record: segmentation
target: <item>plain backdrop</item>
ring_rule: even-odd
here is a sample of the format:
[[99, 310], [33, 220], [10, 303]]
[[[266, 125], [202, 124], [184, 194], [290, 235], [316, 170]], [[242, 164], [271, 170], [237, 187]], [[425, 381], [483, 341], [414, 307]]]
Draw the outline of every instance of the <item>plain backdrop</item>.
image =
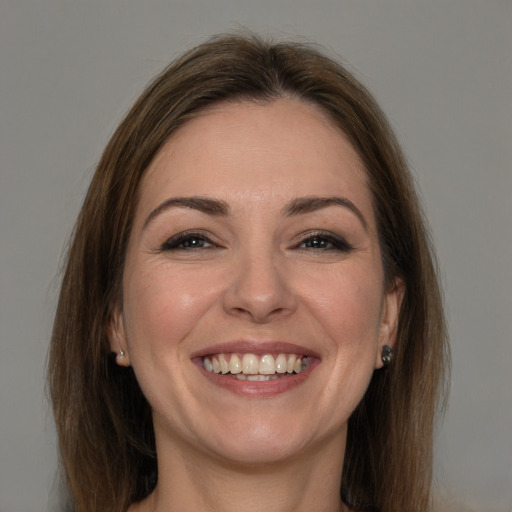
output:
[[442, 271], [453, 350], [453, 367], [450, 404], [438, 436], [436, 461], [439, 492], [449, 504], [443, 509], [506, 512], [512, 509], [512, 221], [512, 2], [495, 0], [292, 0], [155, 0], [135, 1], [0, 0], [1, 181], [0, 186], [0, 508], [1, 512], [38, 512], [46, 509], [57, 468], [56, 442], [44, 381], [48, 344], [59, 281], [59, 262], [93, 169], [113, 129], [148, 81], [174, 57], [214, 33], [247, 28], [281, 38], [304, 38], [324, 45], [329, 53], [344, 59], [379, 100], [395, 128], [409, 158], [428, 213]]

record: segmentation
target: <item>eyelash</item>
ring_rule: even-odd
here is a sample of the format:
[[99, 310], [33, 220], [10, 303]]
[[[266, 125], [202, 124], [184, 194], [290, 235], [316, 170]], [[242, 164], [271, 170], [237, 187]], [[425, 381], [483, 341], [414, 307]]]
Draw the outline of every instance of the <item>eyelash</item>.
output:
[[[352, 246], [342, 238], [333, 235], [329, 233], [317, 232], [310, 233], [300, 241], [298, 248], [304, 250], [312, 250], [324, 252], [332, 251], [349, 252], [353, 250]], [[301, 247], [307, 243], [315, 243], [328, 244], [331, 246], [325, 247]]]
[[[213, 248], [217, 246], [210, 238], [202, 233], [196, 232], [182, 232], [170, 238], [163, 243], [160, 248], [161, 252], [174, 251], [186, 251], [205, 250]], [[326, 233], [318, 232], [308, 233], [295, 248], [306, 251], [310, 250], [322, 252], [338, 251], [343, 252], [350, 252], [354, 248], [342, 238]], [[325, 245], [314, 247], [312, 245], [306, 248], [305, 244], [314, 244]], [[188, 244], [195, 244], [199, 242], [199, 245], [185, 245]]]
[[[210, 249], [216, 246], [208, 237], [201, 233], [195, 232], [182, 232], [166, 240], [159, 249], [162, 251], [189, 251]], [[185, 246], [186, 243], [190, 243], [193, 241], [197, 241], [203, 244], [207, 242], [208, 246]]]

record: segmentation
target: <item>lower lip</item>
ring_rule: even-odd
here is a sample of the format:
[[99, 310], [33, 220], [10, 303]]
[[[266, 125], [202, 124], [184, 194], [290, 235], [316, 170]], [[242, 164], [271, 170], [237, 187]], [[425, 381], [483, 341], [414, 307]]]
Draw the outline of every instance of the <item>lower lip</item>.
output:
[[308, 367], [300, 373], [264, 381], [256, 381], [240, 380], [234, 377], [227, 377], [221, 374], [210, 372], [204, 369], [201, 359], [197, 365], [202, 374], [213, 384], [236, 394], [251, 397], [262, 398], [275, 396], [291, 390], [302, 384], [309, 377], [319, 361], [317, 360], [312, 360]]

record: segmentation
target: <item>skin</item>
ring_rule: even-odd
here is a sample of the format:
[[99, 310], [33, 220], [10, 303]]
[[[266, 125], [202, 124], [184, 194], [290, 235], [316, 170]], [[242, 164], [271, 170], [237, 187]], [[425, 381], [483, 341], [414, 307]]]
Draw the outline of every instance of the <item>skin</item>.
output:
[[[343, 510], [339, 494], [348, 418], [363, 396], [374, 371], [382, 366], [380, 355], [383, 344], [393, 345], [402, 292], [400, 282], [389, 292], [385, 291], [375, 216], [363, 166], [351, 145], [317, 108], [292, 98], [260, 104], [250, 102], [221, 104], [189, 122], [172, 137], [150, 165], [143, 180], [126, 257], [122, 301], [110, 324], [110, 340], [120, 365], [132, 365], [142, 389], [153, 410], [160, 480], [154, 492], [144, 501], [131, 507], [130, 511], [216, 510], [330, 511]], [[257, 343], [289, 342], [315, 353], [315, 365], [299, 385], [273, 395], [237, 393], [211, 382], [192, 357], [215, 344], [240, 340]], [[180, 205], [157, 209], [169, 198], [199, 196], [223, 201], [230, 214], [211, 214]], [[331, 203], [315, 210], [291, 215], [282, 212], [292, 200], [310, 196], [344, 198], [355, 208]], [[168, 240], [189, 229], [195, 234], [180, 244]]]

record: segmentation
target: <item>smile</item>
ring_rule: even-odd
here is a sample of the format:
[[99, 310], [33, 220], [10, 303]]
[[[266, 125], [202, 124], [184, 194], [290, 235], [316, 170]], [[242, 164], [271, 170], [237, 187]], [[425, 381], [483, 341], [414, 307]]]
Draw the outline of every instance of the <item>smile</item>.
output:
[[208, 372], [236, 378], [240, 380], [261, 381], [272, 380], [301, 373], [308, 368], [311, 362], [311, 358], [303, 355], [281, 353], [275, 354], [266, 354], [258, 355], [250, 353], [241, 354], [235, 353], [219, 353], [203, 357], [203, 367]]

